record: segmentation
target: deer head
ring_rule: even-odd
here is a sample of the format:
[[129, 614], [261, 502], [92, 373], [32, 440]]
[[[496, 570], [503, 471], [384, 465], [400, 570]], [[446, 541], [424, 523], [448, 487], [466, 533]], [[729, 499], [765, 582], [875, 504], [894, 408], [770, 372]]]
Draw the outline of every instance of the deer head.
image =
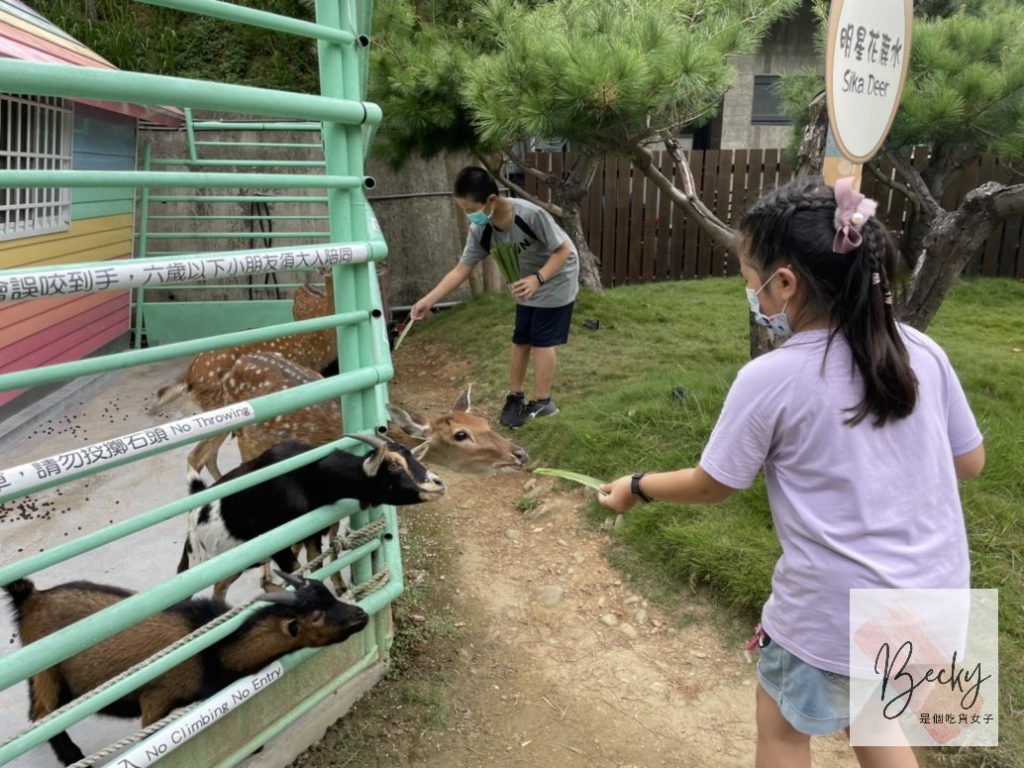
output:
[[392, 423], [408, 435], [429, 445], [430, 462], [458, 472], [469, 474], [481, 474], [518, 471], [525, 467], [529, 459], [526, 451], [492, 430], [487, 420], [471, 413], [471, 384], [459, 397], [449, 413], [429, 421], [418, 415], [393, 405], [388, 406]]
[[[526, 451], [492, 430], [487, 420], [471, 413], [471, 385], [460, 395], [451, 411], [429, 421], [418, 415], [393, 406], [389, 407], [391, 418], [388, 435], [402, 443], [410, 439], [419, 447], [418, 456], [428, 452], [431, 465], [442, 466], [453, 471], [470, 474], [517, 471], [524, 468], [529, 459]], [[254, 458], [283, 440], [296, 440], [312, 445], [321, 445], [341, 437], [343, 429], [340, 405], [335, 399], [277, 416], [236, 431], [243, 462]], [[275, 354], [262, 352], [241, 356], [223, 379], [223, 400], [225, 404], [249, 399], [321, 379], [318, 373]], [[217, 436], [197, 445], [188, 459], [194, 469], [216, 463]]]

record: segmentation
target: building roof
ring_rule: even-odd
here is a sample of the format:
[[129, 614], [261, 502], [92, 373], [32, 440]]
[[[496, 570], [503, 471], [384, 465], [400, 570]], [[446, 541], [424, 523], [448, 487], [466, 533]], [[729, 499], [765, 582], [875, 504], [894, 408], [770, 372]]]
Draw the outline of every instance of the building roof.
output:
[[[85, 46], [20, 0], [0, 0], [0, 57], [43, 63], [68, 64], [92, 68], [113, 70], [117, 68], [97, 53]], [[176, 126], [182, 121], [182, 112], [175, 108], [146, 106], [104, 101], [76, 99], [102, 109], [165, 125]]]

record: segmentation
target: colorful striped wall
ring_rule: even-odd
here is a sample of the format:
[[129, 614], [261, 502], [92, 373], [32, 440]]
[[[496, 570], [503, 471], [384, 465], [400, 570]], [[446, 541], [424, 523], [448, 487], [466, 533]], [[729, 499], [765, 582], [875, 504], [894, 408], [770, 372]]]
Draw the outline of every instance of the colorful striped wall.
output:
[[[0, 308], [0, 373], [80, 359], [113, 341], [127, 337], [130, 315], [128, 291], [73, 297], [17, 302]], [[0, 269], [129, 258], [132, 252], [134, 195], [129, 188], [73, 189], [72, 198], [72, 221], [69, 231], [0, 242]], [[87, 170], [133, 170], [135, 166], [135, 119], [75, 103], [73, 168]], [[20, 392], [0, 393], [0, 406], [13, 400]]]

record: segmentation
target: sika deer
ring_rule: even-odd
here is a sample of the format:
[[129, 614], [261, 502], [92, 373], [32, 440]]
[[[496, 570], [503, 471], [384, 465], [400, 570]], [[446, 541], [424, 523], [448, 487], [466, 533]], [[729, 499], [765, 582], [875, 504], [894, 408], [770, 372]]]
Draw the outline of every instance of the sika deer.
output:
[[[518, 471], [525, 467], [529, 457], [525, 450], [493, 431], [486, 420], [471, 413], [471, 384], [460, 396], [451, 411], [430, 421], [394, 406], [389, 407], [392, 419], [388, 426], [388, 436], [399, 442], [412, 442], [418, 445], [417, 458], [422, 458], [430, 451], [433, 464], [466, 474], [483, 474]], [[279, 443], [292, 440], [312, 446], [322, 445], [341, 438], [343, 429], [340, 405], [337, 400], [330, 400], [280, 415], [236, 430], [242, 462], [252, 461]], [[275, 354], [256, 353], [241, 356], [223, 379], [223, 403], [231, 403], [246, 400], [322, 379], [318, 373]], [[217, 453], [227, 436], [224, 432], [199, 442], [189, 455], [190, 469], [197, 472], [204, 466], [216, 480], [221, 477], [216, 461]], [[320, 554], [316, 548], [307, 546], [307, 558]], [[334, 525], [330, 532], [331, 539], [337, 535], [340, 526]]]
[[[389, 435], [400, 442], [427, 443], [432, 463], [460, 473], [477, 474], [523, 470], [528, 460], [526, 451], [492, 430], [486, 420], [471, 413], [471, 384], [460, 396], [450, 412], [429, 421], [418, 415], [390, 405]], [[336, 400], [329, 400], [244, 427], [236, 432], [243, 461], [250, 461], [280, 441], [291, 439], [315, 446], [339, 439], [343, 431], [340, 406]], [[222, 379], [222, 402], [226, 404], [254, 398], [322, 379], [316, 372], [274, 354], [257, 353], [242, 356]], [[189, 455], [189, 465], [198, 472], [204, 465], [215, 479], [221, 477], [216, 462], [217, 452], [227, 435], [221, 434], [200, 442]]]
[[[162, 407], [186, 392], [203, 412], [221, 407], [231, 402], [223, 399], [224, 392], [223, 381], [237, 360], [244, 355], [263, 352], [278, 354], [286, 359], [319, 371], [337, 362], [337, 333], [335, 327], [319, 331], [294, 335], [202, 353], [196, 356], [176, 383], [158, 389], [156, 408]], [[297, 289], [293, 302], [293, 317], [296, 321], [334, 314], [333, 283], [328, 272], [324, 290], [308, 284]], [[195, 465], [190, 455], [190, 464]]]

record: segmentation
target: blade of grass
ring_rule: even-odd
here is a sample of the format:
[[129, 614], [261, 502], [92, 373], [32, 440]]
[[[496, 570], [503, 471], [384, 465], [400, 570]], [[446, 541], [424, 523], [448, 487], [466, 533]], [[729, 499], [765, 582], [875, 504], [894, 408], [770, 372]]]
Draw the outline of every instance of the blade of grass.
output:
[[550, 468], [536, 468], [532, 472], [544, 476], [551, 476], [571, 481], [597, 490], [606, 483], [595, 478], [579, 473], [566, 470], [562, 470]]

